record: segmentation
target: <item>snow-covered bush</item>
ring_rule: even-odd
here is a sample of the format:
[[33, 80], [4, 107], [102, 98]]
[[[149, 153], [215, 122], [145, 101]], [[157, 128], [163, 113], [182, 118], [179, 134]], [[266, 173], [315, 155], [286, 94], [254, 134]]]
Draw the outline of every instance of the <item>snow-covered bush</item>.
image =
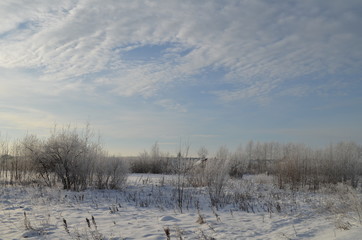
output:
[[50, 160], [46, 158], [44, 150], [45, 141], [40, 139], [34, 135], [26, 135], [22, 141], [22, 154], [24, 158], [31, 162], [31, 167], [27, 170], [36, 174], [36, 178], [40, 179], [43, 183], [50, 187], [52, 186], [55, 180], [54, 169], [54, 163]]
[[111, 157], [105, 157], [98, 159], [95, 163], [95, 186], [100, 189], [119, 189], [123, 188], [126, 182], [127, 178], [128, 171], [128, 167], [127, 163], [118, 157], [113, 156]]
[[78, 190], [87, 188], [91, 182], [92, 178], [94, 163], [103, 153], [102, 147], [100, 143], [92, 140], [93, 135], [88, 126], [81, 131], [76, 128], [72, 128], [70, 126], [60, 129], [55, 127], [49, 138], [43, 140], [31, 135], [24, 138], [23, 142], [23, 146], [25, 157], [31, 160], [34, 166], [34, 170], [43, 180], [48, 186], [52, 186], [57, 179], [60, 179], [64, 189]]

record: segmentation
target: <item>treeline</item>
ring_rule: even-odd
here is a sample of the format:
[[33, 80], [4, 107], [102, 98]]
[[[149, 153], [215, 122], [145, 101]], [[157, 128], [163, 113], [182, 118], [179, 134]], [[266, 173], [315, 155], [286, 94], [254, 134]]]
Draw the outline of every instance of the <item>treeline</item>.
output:
[[99, 188], [116, 189], [122, 187], [126, 180], [128, 169], [126, 163], [117, 157], [109, 156], [88, 126], [82, 129], [73, 128], [70, 126], [60, 128], [54, 127], [49, 137], [45, 138], [40, 138], [35, 135], [28, 135], [23, 138], [10, 144], [7, 140], [1, 140], [0, 145], [0, 178], [6, 183], [12, 184], [15, 183], [26, 184], [33, 183], [44, 184], [50, 187], [61, 184], [64, 189], [73, 190], [82, 190], [90, 187]]
[[[215, 175], [217, 170], [222, 171], [226, 168], [227, 172], [230, 177], [241, 177], [245, 174], [256, 174], [265, 173], [275, 176], [276, 182], [279, 188], [289, 187], [293, 189], [297, 189], [301, 187], [305, 187], [315, 190], [319, 189], [321, 184], [342, 182], [356, 188], [362, 175], [362, 146], [352, 142], [343, 142], [332, 144], [323, 148], [313, 148], [302, 144], [270, 142], [263, 143], [259, 142], [250, 141], [244, 146], [240, 146], [233, 152], [224, 146], [219, 148], [217, 152], [212, 156], [208, 156], [208, 150], [204, 147], [200, 148], [198, 152], [198, 158], [191, 158], [185, 155], [183, 159], [189, 170], [187, 173], [190, 185], [205, 185], [207, 181], [205, 176], [211, 173]], [[156, 142], [149, 152], [145, 151], [140, 154], [139, 157], [130, 162], [131, 172], [144, 173], [173, 173], [175, 169], [175, 164], [178, 160], [177, 156], [172, 158], [170, 154], [161, 152]], [[223, 168], [219, 167], [222, 162]], [[212, 165], [216, 168], [212, 170]]]
[[234, 151], [229, 150], [226, 146], [220, 147], [211, 157], [205, 147], [199, 149], [198, 156], [189, 157], [189, 145], [178, 152], [176, 156], [161, 151], [157, 142], [152, 146], [150, 150], [141, 152], [138, 157], [126, 159], [109, 155], [88, 125], [80, 129], [67, 126], [62, 128], [54, 127], [49, 137], [41, 138], [35, 135], [27, 135], [22, 139], [11, 142], [0, 137], [0, 179], [5, 183], [11, 184], [16, 183], [26, 184], [31, 183], [45, 184], [50, 187], [60, 185], [65, 189], [80, 190], [88, 188], [117, 189], [124, 187], [128, 172], [137, 173], [176, 174], [182, 182], [182, 186], [215, 186], [216, 195], [228, 177], [241, 178], [245, 174], [257, 174], [264, 173], [275, 176], [275, 184], [280, 188], [288, 187], [295, 189], [307, 187], [312, 190], [318, 190], [321, 184], [337, 183], [342, 182], [353, 187], [359, 186], [362, 173], [362, 146], [353, 142], [341, 142], [322, 148], [313, 148], [302, 144], [270, 142], [265, 143], [250, 141], [244, 146], [240, 146]]

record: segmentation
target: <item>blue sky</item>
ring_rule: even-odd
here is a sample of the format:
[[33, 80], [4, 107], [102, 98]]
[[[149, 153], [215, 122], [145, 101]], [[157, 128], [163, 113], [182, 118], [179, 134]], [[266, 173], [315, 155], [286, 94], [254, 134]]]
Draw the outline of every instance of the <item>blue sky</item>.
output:
[[296, 142], [314, 146], [321, 146], [340, 141], [355, 141], [362, 144], [362, 2], [358, 0], [334, 1], [262, 1], [258, 0], [220, 1], [93, 1], [89, 0], [39, 1], [1, 0], [0, 8], [0, 134], [14, 139], [23, 137], [27, 132], [46, 137], [55, 122], [59, 125], [70, 123], [82, 127], [87, 121], [100, 134], [107, 149], [112, 153], [124, 155], [136, 155], [157, 141], [162, 150], [175, 154], [181, 142], [189, 141], [193, 154], [203, 145], [211, 152], [223, 145], [233, 149], [249, 140], [260, 141]]

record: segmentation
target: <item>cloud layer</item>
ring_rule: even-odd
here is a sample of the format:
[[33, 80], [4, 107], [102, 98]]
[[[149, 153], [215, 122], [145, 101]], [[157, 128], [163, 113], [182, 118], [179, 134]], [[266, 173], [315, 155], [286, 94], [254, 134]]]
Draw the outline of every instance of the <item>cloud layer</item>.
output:
[[[327, 76], [338, 73], [352, 74], [360, 72], [362, 48], [360, 22], [361, 1], [317, 1], [280, 2], [260, 1], [121, 1], [63, 1], [56, 3], [38, 0], [31, 3], [19, 1], [2, 1], [0, 5], [2, 22], [0, 29], [0, 67], [14, 69], [30, 69], [38, 72], [40, 77], [37, 81], [61, 83], [59, 87], [67, 90], [70, 83], [76, 88], [83, 89], [83, 85], [92, 86], [96, 92], [98, 86], [107, 83], [114, 93], [124, 96], [140, 95], [146, 97], [155, 95], [163, 88], [171, 86], [173, 82], [182, 80], [195, 81], [194, 77], [206, 70], [224, 69], [225, 75], [224, 81], [232, 87], [213, 92], [225, 101], [229, 101], [266, 95], [281, 86], [284, 82], [310, 75]], [[127, 53], [133, 49], [141, 48], [147, 46], [162, 46], [162, 49], [152, 61], [132, 60], [127, 59]]]

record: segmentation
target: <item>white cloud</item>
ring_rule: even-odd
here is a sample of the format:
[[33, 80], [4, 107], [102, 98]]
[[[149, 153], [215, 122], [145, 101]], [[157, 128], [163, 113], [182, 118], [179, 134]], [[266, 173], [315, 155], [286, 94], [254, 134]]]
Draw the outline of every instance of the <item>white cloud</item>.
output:
[[[1, 1], [0, 6], [0, 19], [2, 23], [0, 29], [0, 68], [13, 68], [34, 69], [40, 73], [38, 82], [47, 88], [51, 88], [47, 82], [57, 83], [58, 91], [66, 91], [70, 88], [84, 89], [86, 85], [90, 91], [96, 91], [100, 84], [98, 78], [107, 79], [114, 93], [124, 96], [140, 95], [146, 97], [154, 96], [161, 90], [177, 81], [190, 78], [208, 68], [225, 68], [227, 80], [231, 87], [215, 93], [222, 99], [230, 101], [247, 98], [264, 97], [276, 87], [291, 79], [311, 74], [327, 75], [337, 73], [360, 73], [362, 54], [361, 32], [360, 28], [361, 16], [358, 10], [361, 6], [360, 1], [335, 1], [321, 2], [309, 1], [287, 2], [249, 1], [122, 1], [60, 1], [56, 3], [47, 1], [22, 1]], [[170, 45], [168, 51], [152, 62], [128, 61], [124, 55], [130, 48], [152, 45]], [[185, 54], [185, 48], [190, 50]]]

